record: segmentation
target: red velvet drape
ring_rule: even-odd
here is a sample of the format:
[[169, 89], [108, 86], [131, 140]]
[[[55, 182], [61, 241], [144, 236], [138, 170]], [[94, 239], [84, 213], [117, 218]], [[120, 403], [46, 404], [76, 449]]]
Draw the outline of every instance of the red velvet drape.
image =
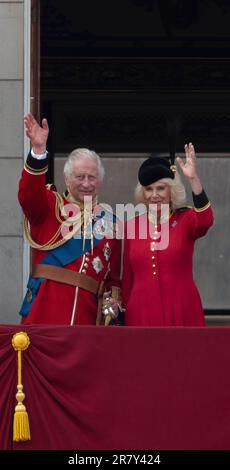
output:
[[[0, 326], [0, 449], [7, 449], [161, 449], [230, 449], [230, 328], [157, 328], [33, 326]], [[17, 379], [17, 355], [11, 345], [12, 334], [22, 330], [28, 332], [31, 342], [29, 349], [22, 353], [23, 360], [22, 381], [26, 395], [25, 404], [29, 415], [32, 440], [28, 442], [12, 443], [12, 425]]]

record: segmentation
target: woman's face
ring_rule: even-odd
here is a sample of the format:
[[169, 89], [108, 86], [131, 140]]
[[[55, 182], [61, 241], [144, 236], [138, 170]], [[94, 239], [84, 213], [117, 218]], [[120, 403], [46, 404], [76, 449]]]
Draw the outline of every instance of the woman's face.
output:
[[171, 193], [169, 185], [166, 183], [160, 181], [162, 180], [159, 180], [147, 186], [144, 186], [143, 189], [144, 202], [148, 205], [151, 204], [156, 204], [159, 206], [159, 210], [161, 204], [170, 204], [171, 200]]

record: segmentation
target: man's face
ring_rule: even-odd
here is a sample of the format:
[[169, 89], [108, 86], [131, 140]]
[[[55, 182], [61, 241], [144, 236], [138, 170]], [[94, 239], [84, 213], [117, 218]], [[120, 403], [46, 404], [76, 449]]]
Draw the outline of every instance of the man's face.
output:
[[87, 156], [85, 156], [73, 162], [72, 167], [72, 172], [70, 176], [65, 178], [65, 181], [68, 188], [73, 197], [78, 201], [84, 202], [84, 196], [91, 196], [93, 199], [96, 196], [101, 185], [101, 182], [99, 178], [98, 169], [97, 163], [94, 160]]

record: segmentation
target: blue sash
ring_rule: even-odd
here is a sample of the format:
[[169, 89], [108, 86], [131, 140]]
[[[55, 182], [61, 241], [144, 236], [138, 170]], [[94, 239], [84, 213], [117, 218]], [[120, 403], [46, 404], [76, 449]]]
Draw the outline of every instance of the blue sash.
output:
[[[72, 238], [63, 245], [51, 251], [45, 256], [41, 262], [41, 264], [45, 264], [62, 267], [70, 263], [83, 256], [86, 252], [90, 252], [91, 248], [91, 240], [87, 238], [85, 241], [85, 247], [83, 251], [83, 243], [82, 238]], [[34, 278], [30, 275], [27, 286], [27, 291], [21, 308], [19, 314], [23, 316], [27, 316], [36, 298], [40, 285], [46, 278]], [[94, 247], [102, 240], [94, 237], [93, 244]]]
[[[85, 238], [85, 247], [83, 251], [83, 241], [81, 235], [72, 238], [58, 248], [52, 250], [45, 256], [41, 262], [41, 264], [45, 264], [62, 267], [70, 263], [83, 256], [87, 252], [91, 252], [91, 238]], [[100, 209], [96, 215], [96, 221], [94, 228], [97, 235], [93, 237], [93, 247], [97, 246], [100, 241], [104, 238], [103, 227], [106, 232], [106, 228], [113, 226], [117, 218], [110, 212], [102, 208], [102, 210]], [[26, 294], [21, 308], [19, 314], [23, 316], [27, 316], [36, 298], [40, 285], [46, 278], [34, 278], [30, 276], [28, 281]], [[97, 223], [99, 223], [99, 232], [96, 227]]]

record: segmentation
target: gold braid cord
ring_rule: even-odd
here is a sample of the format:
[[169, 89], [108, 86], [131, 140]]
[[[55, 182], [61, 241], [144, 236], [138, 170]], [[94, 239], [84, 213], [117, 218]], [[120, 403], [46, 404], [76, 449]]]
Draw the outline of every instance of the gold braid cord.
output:
[[62, 245], [63, 244], [68, 240], [64, 239], [61, 239], [57, 241], [56, 241], [59, 236], [61, 232], [61, 226], [60, 226], [55, 234], [48, 242], [43, 245], [36, 243], [32, 238], [30, 232], [28, 219], [24, 218], [24, 228], [25, 236], [30, 246], [33, 248], [45, 251], [48, 251]]
[[[50, 250], [58, 247], [66, 243], [67, 239], [63, 238], [57, 241], [61, 233], [61, 225], [53, 236], [49, 241], [42, 245], [34, 241], [31, 236], [28, 219], [24, 216], [24, 221], [23, 223], [25, 236], [30, 246], [33, 248], [45, 251], [49, 251]], [[62, 225], [63, 221], [59, 215], [64, 205], [64, 203], [62, 197], [57, 193], [55, 193], [56, 198], [55, 209], [55, 215], [58, 221]]]
[[[33, 248], [38, 249], [44, 251], [48, 251], [56, 248], [66, 243], [69, 239], [73, 237], [78, 230], [84, 227], [84, 205], [81, 203], [77, 203], [81, 211], [81, 216], [79, 221], [75, 225], [75, 230], [71, 231], [65, 238], [57, 239], [61, 236], [62, 224], [66, 222], [59, 216], [62, 212], [64, 205], [63, 197], [55, 191], [54, 193], [56, 198], [55, 209], [55, 215], [57, 220], [60, 224], [60, 226], [56, 232], [51, 239], [44, 244], [43, 245], [38, 243], [32, 239], [30, 231], [29, 222], [25, 216], [23, 224], [25, 236], [29, 244]], [[69, 195], [63, 195], [68, 201], [76, 204], [76, 200]], [[93, 234], [91, 231], [91, 253], [93, 248]], [[85, 234], [85, 230], [84, 228], [83, 237], [83, 246], [84, 244]], [[92, 207], [93, 209], [96, 205], [97, 201], [95, 200]]]

